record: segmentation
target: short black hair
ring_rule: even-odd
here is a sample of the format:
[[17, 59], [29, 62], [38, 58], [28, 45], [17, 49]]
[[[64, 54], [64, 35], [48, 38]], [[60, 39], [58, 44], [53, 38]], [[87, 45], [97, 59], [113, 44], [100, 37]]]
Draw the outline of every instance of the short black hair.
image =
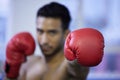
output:
[[39, 9], [37, 13], [37, 17], [41, 16], [46, 17], [56, 18], [60, 18], [62, 22], [62, 29], [65, 30], [69, 28], [69, 26], [71, 19], [70, 13], [68, 9], [68, 8], [63, 5], [56, 2], [52, 2], [50, 3], [45, 5]]

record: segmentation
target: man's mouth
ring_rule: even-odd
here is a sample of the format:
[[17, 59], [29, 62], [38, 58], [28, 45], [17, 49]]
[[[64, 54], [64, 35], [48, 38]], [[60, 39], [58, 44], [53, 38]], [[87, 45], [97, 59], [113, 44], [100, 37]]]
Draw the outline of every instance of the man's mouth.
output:
[[50, 50], [51, 50], [51, 48], [46, 46], [45, 47], [41, 47], [42, 49], [42, 51], [46, 52]]

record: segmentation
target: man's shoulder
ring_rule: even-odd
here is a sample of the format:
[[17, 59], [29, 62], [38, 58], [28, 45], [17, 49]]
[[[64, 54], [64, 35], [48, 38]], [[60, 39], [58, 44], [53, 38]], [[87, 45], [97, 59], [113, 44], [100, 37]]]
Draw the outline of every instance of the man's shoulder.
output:
[[26, 62], [23, 63], [21, 67], [22, 69], [26, 70], [33, 67], [33, 68], [37, 65], [42, 66], [43, 63], [45, 63], [45, 61], [43, 57], [42, 56], [38, 56], [32, 55], [33, 56], [29, 56], [26, 61]]
[[28, 57], [26, 62], [22, 64], [20, 72], [23, 74], [24, 73], [28, 72], [31, 73], [29, 72], [41, 71], [43, 69], [44, 71], [46, 64], [44, 58], [40, 56], [32, 56], [34, 55]]
[[44, 58], [40, 56], [29, 56], [27, 60], [24, 64], [22, 64], [20, 72], [21, 77], [22, 76], [27, 75], [25, 77], [30, 78], [33, 77], [31, 78], [35, 77], [32, 75], [36, 74], [36, 77], [38, 75], [39, 76], [43, 74], [46, 70], [46, 64]]

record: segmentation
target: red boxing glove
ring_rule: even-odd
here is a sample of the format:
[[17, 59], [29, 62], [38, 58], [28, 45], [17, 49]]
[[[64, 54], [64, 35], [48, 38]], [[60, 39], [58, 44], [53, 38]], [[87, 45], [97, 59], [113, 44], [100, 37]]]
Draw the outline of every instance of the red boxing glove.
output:
[[35, 42], [31, 34], [27, 32], [23, 32], [16, 34], [8, 43], [6, 49], [6, 57], [5, 68], [6, 76], [9, 78], [13, 78], [13, 79], [18, 77], [19, 76], [19, 72], [21, 64], [26, 61], [26, 56], [32, 55], [34, 53], [35, 47]]
[[84, 28], [82, 29], [76, 30], [72, 32], [67, 36], [64, 48], [64, 54], [67, 59], [71, 61], [77, 59], [78, 63], [84, 66], [86, 66], [90, 67], [98, 65], [102, 60], [103, 55], [104, 51], [104, 39], [101, 33], [95, 29], [89, 28]]

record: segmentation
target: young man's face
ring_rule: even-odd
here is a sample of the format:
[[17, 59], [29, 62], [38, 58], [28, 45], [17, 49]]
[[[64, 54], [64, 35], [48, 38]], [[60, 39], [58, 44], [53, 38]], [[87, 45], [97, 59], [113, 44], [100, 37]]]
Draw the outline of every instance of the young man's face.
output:
[[62, 27], [62, 23], [61, 20], [58, 18], [52, 18], [42, 17], [38, 17], [37, 20], [37, 36], [38, 42], [44, 55], [46, 56], [50, 56], [55, 54], [59, 51], [62, 50], [64, 42], [64, 35], [65, 33], [63, 31], [61, 25]]

